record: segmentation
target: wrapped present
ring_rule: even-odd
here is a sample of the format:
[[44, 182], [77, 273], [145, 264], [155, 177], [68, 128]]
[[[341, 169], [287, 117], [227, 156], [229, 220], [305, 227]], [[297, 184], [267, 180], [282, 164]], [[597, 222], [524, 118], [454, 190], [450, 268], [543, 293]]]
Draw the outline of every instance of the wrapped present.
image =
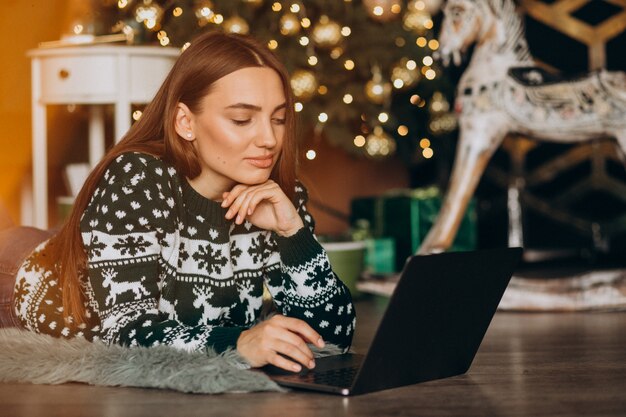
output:
[[359, 218], [352, 222], [352, 226], [350, 230], [351, 239], [354, 241], [364, 241], [366, 245], [365, 262], [365, 269], [368, 273], [377, 274], [387, 274], [395, 272], [395, 240], [392, 238], [374, 238], [372, 233], [370, 221], [364, 218]]
[[[395, 242], [395, 270], [400, 272], [407, 258], [416, 252], [438, 215], [442, 202], [442, 196], [438, 188], [434, 187], [419, 189], [408, 189], [394, 190], [377, 197], [358, 198], [353, 200], [351, 206], [351, 220], [353, 224], [360, 219], [365, 219], [370, 222], [372, 235], [376, 238], [393, 238]], [[477, 234], [476, 203], [474, 199], [469, 204], [451, 250], [472, 250], [476, 248]]]
[[366, 270], [371, 273], [378, 274], [390, 274], [395, 272], [395, 240], [391, 238], [372, 238], [365, 241], [366, 245], [365, 264]]

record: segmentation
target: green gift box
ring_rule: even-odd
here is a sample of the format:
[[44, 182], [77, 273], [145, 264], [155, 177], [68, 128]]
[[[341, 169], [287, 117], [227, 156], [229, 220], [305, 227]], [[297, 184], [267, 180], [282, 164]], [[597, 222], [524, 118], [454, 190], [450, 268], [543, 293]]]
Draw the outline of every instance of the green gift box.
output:
[[[377, 197], [367, 197], [354, 199], [351, 204], [351, 220], [353, 224], [359, 219], [365, 219], [370, 222], [373, 236], [377, 238], [394, 238], [396, 247], [395, 266], [396, 272], [401, 270], [407, 258], [416, 252], [438, 215], [442, 202], [442, 195], [437, 187], [418, 189], [408, 189], [394, 190]], [[471, 200], [469, 204], [451, 249], [452, 251], [471, 250], [476, 248], [477, 235], [476, 206], [475, 200]]]
[[369, 272], [377, 274], [390, 274], [395, 272], [395, 240], [391, 238], [374, 238], [365, 240], [366, 246], [365, 263], [366, 269]]

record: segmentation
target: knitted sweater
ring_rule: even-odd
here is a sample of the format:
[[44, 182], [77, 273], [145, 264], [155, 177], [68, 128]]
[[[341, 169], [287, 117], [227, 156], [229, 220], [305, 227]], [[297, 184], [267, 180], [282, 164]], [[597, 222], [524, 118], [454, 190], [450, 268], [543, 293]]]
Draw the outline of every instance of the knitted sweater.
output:
[[305, 224], [294, 236], [285, 237], [257, 228], [248, 222], [238, 225], [224, 217], [227, 209], [197, 193], [175, 169], [155, 157], [137, 153], [128, 153], [120, 156], [108, 167], [81, 219], [81, 232], [88, 259], [88, 274], [83, 284], [86, 297], [87, 324], [77, 326], [62, 318], [61, 289], [47, 253], [50, 243], [45, 241], [27, 258], [18, 273], [16, 285], [16, 310], [24, 328], [61, 337], [79, 336], [132, 346], [170, 345], [186, 350], [201, 350], [210, 347], [219, 352], [234, 346], [241, 332], [255, 324], [261, 312], [263, 287], [268, 289], [280, 314], [304, 320], [328, 342], [349, 348], [355, 326], [355, 313], [349, 291], [332, 271], [326, 254], [313, 235], [314, 221], [305, 208], [307, 194], [302, 184], [297, 184], [295, 205]]

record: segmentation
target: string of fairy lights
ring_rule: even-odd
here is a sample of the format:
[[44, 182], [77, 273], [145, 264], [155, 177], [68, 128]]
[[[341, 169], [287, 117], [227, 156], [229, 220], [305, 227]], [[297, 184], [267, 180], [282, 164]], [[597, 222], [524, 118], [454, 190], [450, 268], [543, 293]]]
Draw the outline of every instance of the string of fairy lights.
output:
[[[433, 22], [432, 15], [440, 8], [442, 0], [317, 0], [186, 0], [117, 0], [113, 7], [133, 17], [117, 25], [115, 30], [127, 33], [141, 25], [143, 30], [153, 34], [161, 46], [180, 45], [183, 50], [190, 44], [167, 28], [177, 20], [193, 18], [197, 28], [214, 28], [233, 33], [252, 33], [266, 42], [269, 49], [282, 52], [291, 74], [291, 86], [296, 97], [295, 110], [312, 123], [314, 136], [324, 135], [349, 144], [352, 151], [373, 158], [384, 158], [395, 154], [398, 140], [414, 140], [416, 152], [423, 158], [433, 158], [434, 152], [429, 134], [436, 136], [456, 129], [456, 119], [444, 94], [438, 90], [425, 97], [416, 92], [408, 96], [406, 104], [428, 112], [428, 125], [420, 127], [398, 118], [391, 109], [392, 95], [414, 90], [421, 83], [435, 82], [441, 74], [431, 54], [439, 48], [439, 41], [432, 36]], [[367, 30], [389, 33], [387, 41], [392, 45], [383, 51], [391, 56], [387, 63], [367, 55], [369, 47], [363, 44], [363, 25], [369, 25]], [[311, 160], [316, 158], [317, 141], [313, 140], [305, 149], [305, 157]], [[132, 113], [135, 120], [141, 117], [141, 110]], [[354, 10], [365, 11], [363, 21]], [[256, 26], [263, 27], [265, 33], [257, 34]]]

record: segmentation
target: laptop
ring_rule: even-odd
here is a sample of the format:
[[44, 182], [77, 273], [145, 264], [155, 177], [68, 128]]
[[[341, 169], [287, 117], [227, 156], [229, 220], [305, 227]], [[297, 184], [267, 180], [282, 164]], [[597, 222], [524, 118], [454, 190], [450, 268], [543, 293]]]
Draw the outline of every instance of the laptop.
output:
[[272, 379], [282, 386], [345, 395], [358, 395], [463, 374], [469, 369], [522, 253], [522, 248], [505, 248], [463, 252], [452, 252], [411, 257], [404, 269], [366, 355], [352, 353], [316, 358], [316, 368], [294, 373], [274, 367], [262, 368]]

